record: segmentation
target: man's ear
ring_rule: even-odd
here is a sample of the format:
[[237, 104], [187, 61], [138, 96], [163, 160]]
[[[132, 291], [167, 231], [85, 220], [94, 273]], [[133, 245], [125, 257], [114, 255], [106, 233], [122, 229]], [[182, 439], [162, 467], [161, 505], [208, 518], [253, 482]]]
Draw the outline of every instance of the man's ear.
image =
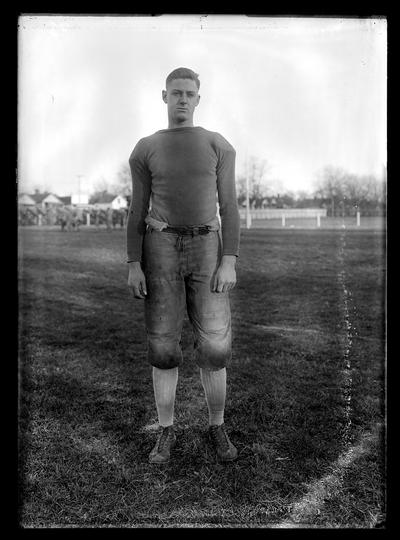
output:
[[167, 94], [166, 90], [162, 90], [162, 98], [165, 103], [167, 103]]
[[198, 93], [196, 106], [199, 104], [200, 100], [200, 96], [201, 97]]

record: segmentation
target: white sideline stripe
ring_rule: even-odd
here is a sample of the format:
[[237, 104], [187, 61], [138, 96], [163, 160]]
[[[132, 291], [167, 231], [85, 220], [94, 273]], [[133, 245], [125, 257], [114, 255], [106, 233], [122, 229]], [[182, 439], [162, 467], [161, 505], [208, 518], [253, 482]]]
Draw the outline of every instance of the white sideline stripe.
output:
[[353, 338], [357, 333], [355, 326], [352, 323], [350, 313], [350, 305], [352, 294], [348, 288], [346, 271], [345, 270], [345, 252], [346, 240], [345, 233], [341, 233], [341, 242], [338, 254], [338, 259], [341, 265], [341, 269], [338, 274], [338, 282], [341, 288], [343, 300], [343, 322], [346, 333], [343, 337], [343, 355], [344, 365], [341, 372], [343, 377], [342, 396], [345, 405], [344, 410], [346, 424], [343, 439], [344, 447], [347, 447], [350, 441], [350, 435], [352, 424], [352, 392], [353, 386], [351, 357]]
[[348, 467], [357, 459], [368, 452], [372, 440], [376, 439], [376, 435], [368, 433], [363, 436], [361, 442], [357, 445], [350, 448], [345, 453], [341, 454], [332, 467], [332, 472], [311, 484], [307, 493], [298, 501], [293, 504], [289, 517], [282, 522], [276, 525], [277, 528], [293, 528], [301, 524], [312, 517], [319, 514], [324, 502], [337, 494], [342, 485], [343, 477]]
[[[243, 324], [256, 327], [264, 330], [271, 331], [279, 331], [297, 333], [313, 334], [318, 335], [322, 335], [326, 336], [328, 333], [318, 330], [299, 327], [276, 326], [270, 325], [264, 325], [257, 323], [251, 323], [247, 322], [243, 323], [241, 319], [239, 323]], [[354, 335], [352, 339], [358, 339], [372, 341], [380, 341], [384, 338], [368, 337], [364, 336]], [[338, 334], [334, 333], [336, 334], [331, 334], [339, 337], [344, 335], [342, 334]], [[236, 320], [239, 322], [239, 319]]]

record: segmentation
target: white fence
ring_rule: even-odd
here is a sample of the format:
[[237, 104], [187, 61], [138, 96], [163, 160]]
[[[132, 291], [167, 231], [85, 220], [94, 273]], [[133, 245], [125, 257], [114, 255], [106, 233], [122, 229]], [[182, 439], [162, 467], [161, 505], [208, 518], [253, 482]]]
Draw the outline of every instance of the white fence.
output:
[[[251, 220], [264, 219], [282, 219], [282, 217], [287, 219], [296, 218], [315, 218], [318, 216], [323, 217], [327, 216], [327, 208], [284, 208], [280, 209], [274, 208], [270, 208], [266, 209], [250, 209]], [[240, 219], [246, 219], [246, 208], [239, 208]]]

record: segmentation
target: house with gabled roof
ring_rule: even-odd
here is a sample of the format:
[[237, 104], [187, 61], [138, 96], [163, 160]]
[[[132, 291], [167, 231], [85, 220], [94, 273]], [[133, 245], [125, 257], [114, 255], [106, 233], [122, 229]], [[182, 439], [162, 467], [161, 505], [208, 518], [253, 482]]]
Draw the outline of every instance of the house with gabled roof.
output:
[[34, 191], [36, 192], [30, 195], [35, 202], [36, 205], [41, 205], [42, 201], [49, 195], [49, 192], [45, 192], [41, 193], [37, 190]]
[[63, 203], [58, 196], [54, 195], [53, 193], [49, 193], [42, 199], [40, 203], [43, 209], [44, 208], [50, 208], [56, 206], [61, 206], [64, 204]]
[[42, 200], [42, 206], [46, 207], [63, 205], [63, 203], [60, 199], [59, 197], [54, 194], [50, 193]]
[[118, 195], [112, 200], [111, 205], [112, 208], [117, 210], [124, 209], [128, 207], [128, 203], [126, 198], [124, 196]]
[[[40, 193], [37, 191], [33, 194], [27, 196], [33, 200], [35, 205], [44, 209], [60, 206], [64, 204], [58, 196], [52, 193], [48, 192]], [[19, 200], [20, 204], [24, 204], [24, 203], [20, 201]]]
[[94, 204], [97, 208], [105, 210], [109, 208], [116, 210], [124, 209], [128, 207], [128, 201], [124, 196], [107, 193], [104, 193]]
[[22, 206], [34, 206], [36, 205], [36, 201], [34, 199], [31, 195], [25, 193], [21, 193], [18, 197], [18, 204]]

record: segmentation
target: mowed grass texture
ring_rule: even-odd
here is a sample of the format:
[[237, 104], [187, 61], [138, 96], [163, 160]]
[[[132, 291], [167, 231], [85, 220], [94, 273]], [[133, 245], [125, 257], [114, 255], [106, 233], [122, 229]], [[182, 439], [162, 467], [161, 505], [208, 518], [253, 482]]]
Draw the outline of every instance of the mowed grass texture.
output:
[[[385, 522], [385, 417], [384, 237], [381, 230], [243, 230], [237, 270], [238, 283], [231, 295], [233, 326], [233, 360], [228, 372], [226, 424], [239, 453], [238, 461], [228, 464], [218, 463], [206, 435], [208, 415], [197, 367], [191, 362], [192, 336], [186, 320], [182, 338], [185, 362], [180, 369], [176, 407], [177, 444], [171, 462], [165, 466], [149, 465], [148, 456], [158, 434], [150, 367], [146, 361], [143, 302], [132, 298], [126, 286], [125, 231], [83, 230], [64, 234], [58, 230], [20, 229], [19, 343], [20, 521], [22, 527], [279, 527], [291, 522], [293, 527], [379, 527]], [[326, 489], [316, 496], [322, 478]]]

